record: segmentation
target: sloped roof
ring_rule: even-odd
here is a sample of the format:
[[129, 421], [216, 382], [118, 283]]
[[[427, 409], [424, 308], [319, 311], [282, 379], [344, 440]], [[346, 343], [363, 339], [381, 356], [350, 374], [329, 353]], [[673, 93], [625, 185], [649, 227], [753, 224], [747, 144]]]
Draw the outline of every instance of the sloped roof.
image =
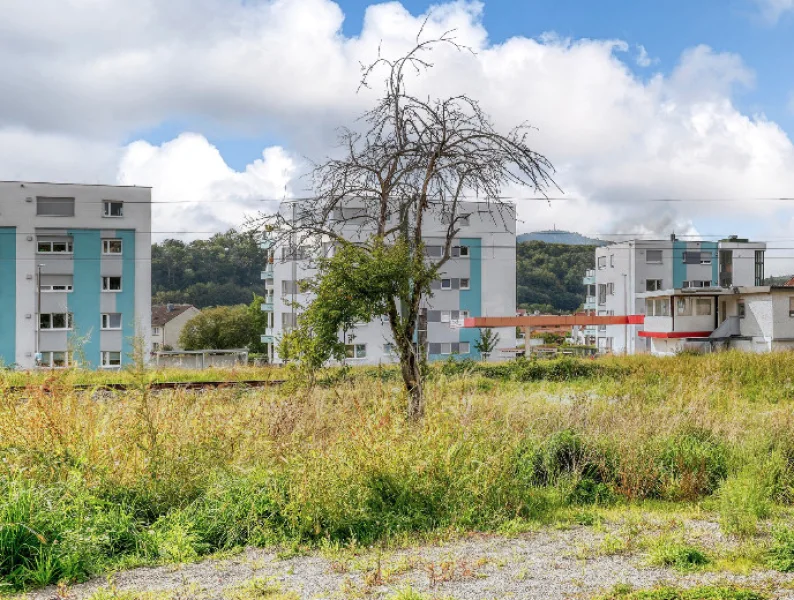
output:
[[161, 327], [180, 315], [192, 308], [194, 308], [193, 305], [187, 304], [172, 304], [170, 312], [168, 309], [169, 305], [153, 305], [151, 312], [151, 325], [157, 327]]
[[784, 284], [785, 287], [794, 287], [794, 277], [791, 278], [793, 279], [791, 279]]

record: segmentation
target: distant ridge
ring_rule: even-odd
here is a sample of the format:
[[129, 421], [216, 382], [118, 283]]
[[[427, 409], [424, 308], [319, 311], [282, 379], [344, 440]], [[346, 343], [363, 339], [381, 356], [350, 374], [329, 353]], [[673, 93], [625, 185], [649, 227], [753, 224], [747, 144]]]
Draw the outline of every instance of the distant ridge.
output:
[[552, 244], [573, 245], [580, 245], [603, 246], [610, 242], [587, 237], [575, 232], [564, 231], [555, 229], [551, 230], [538, 231], [522, 234], [517, 237], [517, 242], [539, 241]]

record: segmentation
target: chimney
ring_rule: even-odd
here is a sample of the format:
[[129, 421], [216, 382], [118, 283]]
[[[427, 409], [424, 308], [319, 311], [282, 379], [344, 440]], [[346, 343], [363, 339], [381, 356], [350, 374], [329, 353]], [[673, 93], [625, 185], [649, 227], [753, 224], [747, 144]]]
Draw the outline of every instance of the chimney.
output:
[[671, 233], [670, 237], [670, 241], [674, 241], [673, 242], [677, 241], [676, 235], [675, 233]]
[[169, 302], [166, 306], [166, 309], [169, 313], [173, 311], [174, 309], [174, 304], [170, 303]]

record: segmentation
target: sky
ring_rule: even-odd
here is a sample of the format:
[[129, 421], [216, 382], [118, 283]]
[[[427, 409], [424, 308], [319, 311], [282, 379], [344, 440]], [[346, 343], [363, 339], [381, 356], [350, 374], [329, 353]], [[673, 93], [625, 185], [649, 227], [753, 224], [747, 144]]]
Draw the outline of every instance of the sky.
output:
[[497, 0], [430, 3], [418, 0], [382, 3], [311, 0], [0, 0], [0, 179], [132, 184], [153, 186], [155, 239], [208, 237], [213, 232], [241, 226], [247, 217], [274, 209], [279, 199], [311, 193], [305, 175], [311, 161], [320, 162], [333, 152], [337, 127], [350, 124], [376, 100], [377, 89], [357, 93], [361, 63], [372, 62], [379, 46], [384, 55], [397, 56], [409, 48], [426, 18], [428, 37], [454, 28], [456, 39], [474, 52], [435, 51], [432, 71], [410, 83], [417, 92], [436, 98], [465, 93], [478, 99], [502, 131], [525, 121], [536, 127], [530, 144], [554, 163], [563, 201], [520, 201], [533, 191], [514, 187], [504, 192], [518, 199], [519, 232], [555, 227], [597, 236], [721, 236], [736, 234], [770, 241], [768, 273], [794, 272], [794, 200], [794, 193], [794, 0], [714, 0], [647, 2], [608, 0]]

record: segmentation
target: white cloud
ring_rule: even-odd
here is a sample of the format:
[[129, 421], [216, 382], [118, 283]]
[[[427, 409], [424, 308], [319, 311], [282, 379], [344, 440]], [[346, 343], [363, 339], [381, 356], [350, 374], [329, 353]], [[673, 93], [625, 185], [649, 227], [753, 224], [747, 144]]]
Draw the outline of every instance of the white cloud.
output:
[[[158, 220], [185, 231], [238, 225], [243, 214], [261, 207], [256, 198], [283, 196], [302, 169], [298, 155], [320, 160], [331, 150], [335, 127], [352, 121], [374, 98], [371, 90], [356, 94], [361, 62], [371, 61], [379, 47], [389, 57], [409, 47], [424, 19], [395, 2], [368, 7], [361, 35], [346, 38], [341, 32], [342, 10], [330, 0], [138, 0], [34, 0], [6, 4], [0, 27], [0, 67], [14, 87], [0, 98], [0, 143], [0, 171], [12, 177], [96, 180], [117, 172], [120, 182], [155, 185], [155, 198], [191, 200], [194, 205], [158, 205]], [[576, 201], [520, 205], [523, 231], [556, 226], [596, 233], [642, 231], [661, 233], [701, 230], [717, 208], [722, 221], [744, 222], [770, 220], [774, 207], [749, 198], [791, 194], [794, 189], [794, 145], [783, 130], [763, 115], [743, 114], [732, 101], [735, 90], [754, 85], [753, 74], [738, 56], [701, 46], [685, 50], [676, 69], [668, 76], [636, 77], [625, 61], [636, 60], [641, 66], [652, 60], [642, 45], [633, 57], [623, 40], [568, 40], [548, 33], [536, 39], [517, 37], [493, 45], [481, 21], [481, 4], [458, 1], [436, 6], [426, 29], [428, 36], [452, 29], [476, 54], [441, 48], [431, 56], [436, 68], [416, 80], [417, 92], [442, 96], [464, 93], [477, 97], [501, 129], [525, 121], [539, 127], [531, 142], [557, 165], [559, 183]], [[284, 148], [268, 148], [260, 161], [239, 172], [231, 168], [201, 135], [184, 135], [158, 147], [140, 141], [123, 148], [122, 142], [136, 131], [167, 121], [210, 125], [214, 130], [280, 139]], [[658, 197], [745, 198], [743, 202], [659, 204], [642, 201]], [[791, 8], [792, 0], [778, 0], [777, 9]], [[508, 190], [519, 196], [528, 190]]]
[[245, 221], [246, 217], [272, 211], [277, 205], [276, 199], [290, 195], [289, 182], [295, 175], [296, 163], [281, 147], [272, 147], [265, 149], [262, 157], [251, 164], [242, 172], [235, 171], [228, 166], [217, 149], [202, 136], [195, 134], [182, 134], [177, 138], [158, 147], [142, 141], [128, 145], [121, 159], [118, 176], [118, 183], [152, 186], [154, 239], [158, 241], [171, 236], [189, 239], [208, 237], [210, 232], [240, 227]]
[[794, 0], [755, 0], [755, 1], [764, 17], [771, 22], [777, 22], [784, 13], [794, 10]]
[[659, 61], [657, 59], [652, 59], [649, 55], [646, 48], [642, 45], [638, 45], [637, 48], [638, 53], [635, 59], [638, 66], [646, 68]]

